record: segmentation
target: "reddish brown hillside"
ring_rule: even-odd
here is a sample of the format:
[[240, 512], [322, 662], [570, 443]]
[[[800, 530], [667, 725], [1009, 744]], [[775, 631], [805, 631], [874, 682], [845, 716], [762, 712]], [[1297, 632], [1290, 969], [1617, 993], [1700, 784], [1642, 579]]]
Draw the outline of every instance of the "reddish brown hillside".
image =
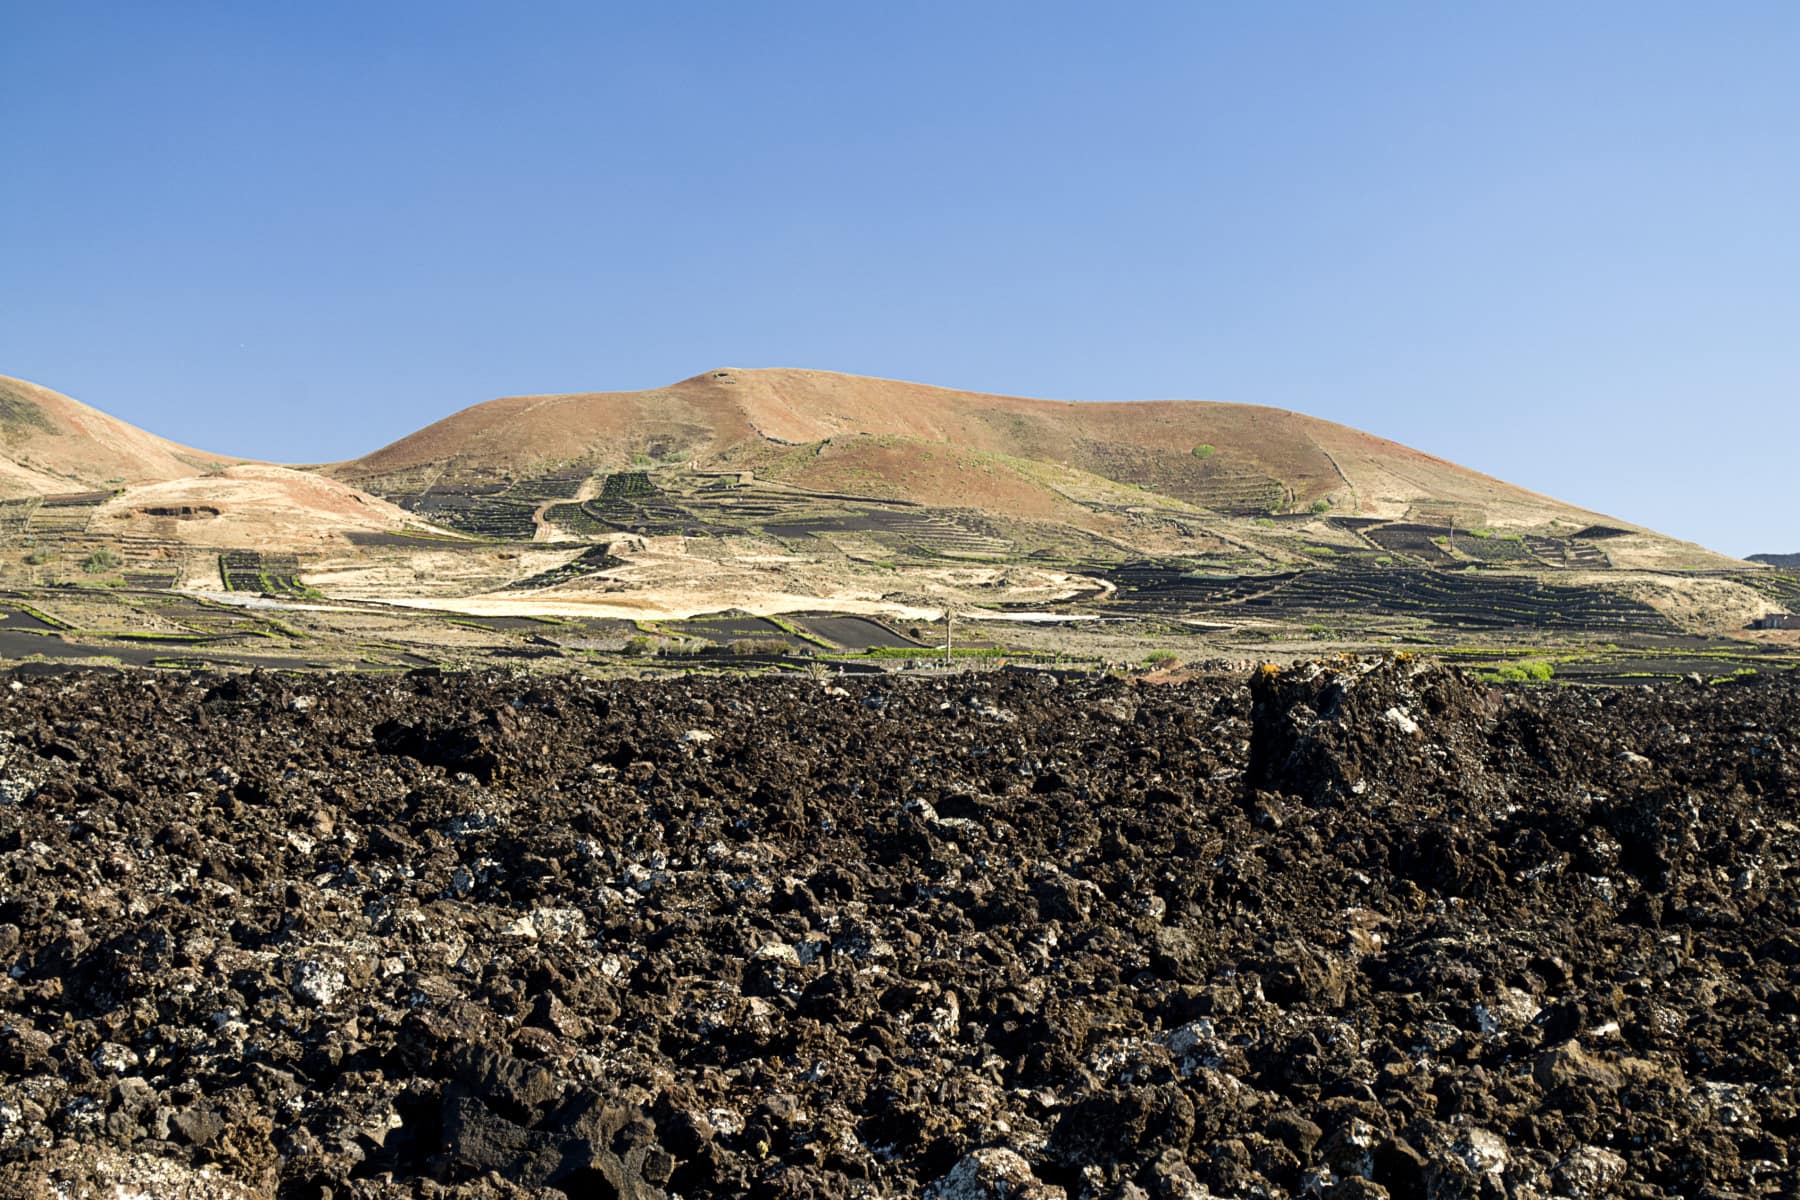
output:
[[[1293, 412], [1249, 405], [1197, 401], [1065, 402], [986, 394], [836, 373], [785, 369], [717, 370], [651, 391], [506, 398], [466, 409], [367, 456], [325, 469], [342, 478], [374, 485], [384, 478], [536, 473], [558, 462], [589, 459], [600, 469], [682, 458], [695, 467], [757, 467], [783, 460], [782, 478], [800, 484], [843, 488], [845, 449], [861, 437], [900, 439], [853, 455], [881, 461], [879, 492], [932, 505], [964, 505], [988, 491], [968, 454], [1071, 468], [1238, 516], [1331, 502], [1336, 513], [1401, 517], [1420, 505], [1464, 506], [1489, 523], [1536, 524], [1555, 518], [1583, 523], [1601, 518], [1373, 435]], [[1035, 516], [1060, 506], [1048, 497], [1024, 498], [1010, 485], [1003, 511]], [[793, 447], [825, 447], [814, 472], [792, 462]], [[962, 467], [926, 458], [935, 444], [963, 453]]]
[[0, 376], [0, 492], [7, 496], [51, 494], [189, 477], [233, 460], [194, 450], [154, 435], [55, 391], [21, 380]]

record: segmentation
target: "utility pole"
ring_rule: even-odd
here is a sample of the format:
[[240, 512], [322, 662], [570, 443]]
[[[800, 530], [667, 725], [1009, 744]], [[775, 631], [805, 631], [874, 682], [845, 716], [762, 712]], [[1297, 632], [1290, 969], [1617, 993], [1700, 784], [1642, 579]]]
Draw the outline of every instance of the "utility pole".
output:
[[946, 669], [950, 668], [952, 664], [952, 642], [953, 612], [950, 606], [946, 604], [945, 613], [945, 634], [944, 653]]

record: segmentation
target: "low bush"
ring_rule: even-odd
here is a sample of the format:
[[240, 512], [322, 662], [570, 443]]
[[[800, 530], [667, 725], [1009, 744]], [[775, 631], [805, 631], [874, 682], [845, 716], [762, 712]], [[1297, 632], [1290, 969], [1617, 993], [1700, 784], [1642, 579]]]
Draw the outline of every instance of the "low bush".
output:
[[1494, 674], [1494, 678], [1503, 682], [1542, 682], [1550, 680], [1554, 675], [1554, 665], [1547, 661], [1534, 660], [1515, 664], [1510, 664], [1500, 667]]
[[739, 656], [779, 656], [789, 653], [789, 646], [786, 641], [776, 638], [746, 638], [735, 639], [729, 643], [728, 649], [731, 654]]

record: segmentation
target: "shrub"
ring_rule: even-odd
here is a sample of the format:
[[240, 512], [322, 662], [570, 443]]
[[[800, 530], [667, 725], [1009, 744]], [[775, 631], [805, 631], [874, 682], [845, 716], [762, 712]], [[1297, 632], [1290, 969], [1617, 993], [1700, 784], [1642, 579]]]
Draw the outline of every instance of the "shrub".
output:
[[1554, 676], [1554, 666], [1548, 661], [1534, 660], [1500, 667], [1495, 674], [1496, 680], [1504, 682], [1545, 682]]
[[1216, 454], [1216, 447], [1211, 444], [1202, 444], [1194, 446], [1191, 452], [1195, 458], [1203, 461], [1210, 458]]
[[731, 654], [739, 656], [756, 656], [783, 655], [789, 652], [788, 643], [782, 639], [772, 638], [746, 638], [735, 639], [729, 643], [728, 649]]
[[103, 548], [90, 553], [81, 563], [82, 569], [88, 574], [99, 574], [116, 569], [122, 565], [124, 560], [115, 551]]
[[649, 637], [642, 635], [636, 635], [627, 640], [624, 647], [624, 654], [633, 657], [647, 657], [653, 652], [654, 644]]
[[1179, 661], [1179, 656], [1173, 652], [1165, 649], [1160, 649], [1151, 652], [1145, 656], [1144, 662], [1153, 667], [1158, 667], [1170, 665]]
[[58, 557], [54, 551], [46, 549], [38, 549], [26, 553], [22, 559], [25, 564], [34, 566], [43, 565], [54, 560]]
[[1495, 535], [1491, 529], [1480, 527], [1476, 527], [1468, 530], [1469, 535], [1478, 539], [1484, 540], [1492, 538]]
[[1309, 511], [1315, 515], [1324, 513], [1330, 511], [1333, 506], [1333, 502], [1328, 498], [1323, 498], [1311, 504]]

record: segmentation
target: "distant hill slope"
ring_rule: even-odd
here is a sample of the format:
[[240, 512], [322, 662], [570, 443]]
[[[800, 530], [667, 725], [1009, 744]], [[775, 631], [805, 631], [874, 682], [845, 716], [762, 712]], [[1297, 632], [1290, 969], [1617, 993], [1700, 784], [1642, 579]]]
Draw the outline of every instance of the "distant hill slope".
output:
[[304, 471], [276, 466], [245, 464], [200, 476], [129, 487], [95, 508], [85, 529], [90, 535], [119, 538], [152, 538], [172, 545], [257, 549], [299, 549], [330, 541], [345, 533], [374, 533], [421, 527], [423, 522], [388, 503], [344, 483]]
[[797, 486], [838, 491], [864, 485], [885, 496], [929, 505], [979, 507], [1017, 516], [1044, 516], [1063, 506], [1035, 465], [1081, 472], [1227, 515], [1246, 516], [1329, 505], [1335, 515], [1446, 522], [1459, 519], [1494, 526], [1605, 525], [1638, 531], [1372, 434], [1284, 410], [1237, 404], [1187, 401], [1063, 402], [1001, 396], [820, 371], [735, 369], [710, 372], [664, 388], [645, 391], [505, 398], [468, 408], [362, 458], [322, 469], [377, 492], [440, 483], [535, 475], [579, 459], [610, 469], [681, 459], [695, 469], [749, 469]]
[[184, 478], [235, 461], [182, 446], [147, 432], [55, 391], [22, 380], [0, 376], [0, 497], [65, 493]]
[[301, 470], [262, 465], [191, 449], [147, 432], [60, 393], [21, 380], [0, 376], [0, 501], [48, 496], [66, 498], [45, 505], [21, 528], [38, 537], [51, 538], [74, 529], [89, 537], [149, 540], [167, 544], [221, 547], [292, 547], [330, 541], [346, 533], [382, 532], [421, 526], [424, 522], [346, 483]]
[[1748, 561], [1758, 562], [1779, 568], [1800, 570], [1800, 553], [1780, 554], [1757, 554], [1749, 556]]
[[[1193, 401], [1066, 402], [993, 395], [828, 372], [770, 369], [714, 371], [651, 391], [501, 398], [465, 409], [359, 459], [318, 467], [225, 470], [234, 460], [177, 445], [46, 388], [0, 376], [0, 500], [21, 499], [10, 519], [25, 536], [76, 526], [181, 544], [243, 544], [377, 532], [423, 522], [498, 541], [577, 539], [610, 532], [793, 535], [817, 529], [966, 556], [1215, 555], [1231, 570], [1250, 564], [1380, 566], [1393, 562], [1562, 569], [1707, 569], [1744, 564], [1523, 489], [1383, 438], [1288, 410]], [[895, 515], [908, 505], [951, 515]]]

